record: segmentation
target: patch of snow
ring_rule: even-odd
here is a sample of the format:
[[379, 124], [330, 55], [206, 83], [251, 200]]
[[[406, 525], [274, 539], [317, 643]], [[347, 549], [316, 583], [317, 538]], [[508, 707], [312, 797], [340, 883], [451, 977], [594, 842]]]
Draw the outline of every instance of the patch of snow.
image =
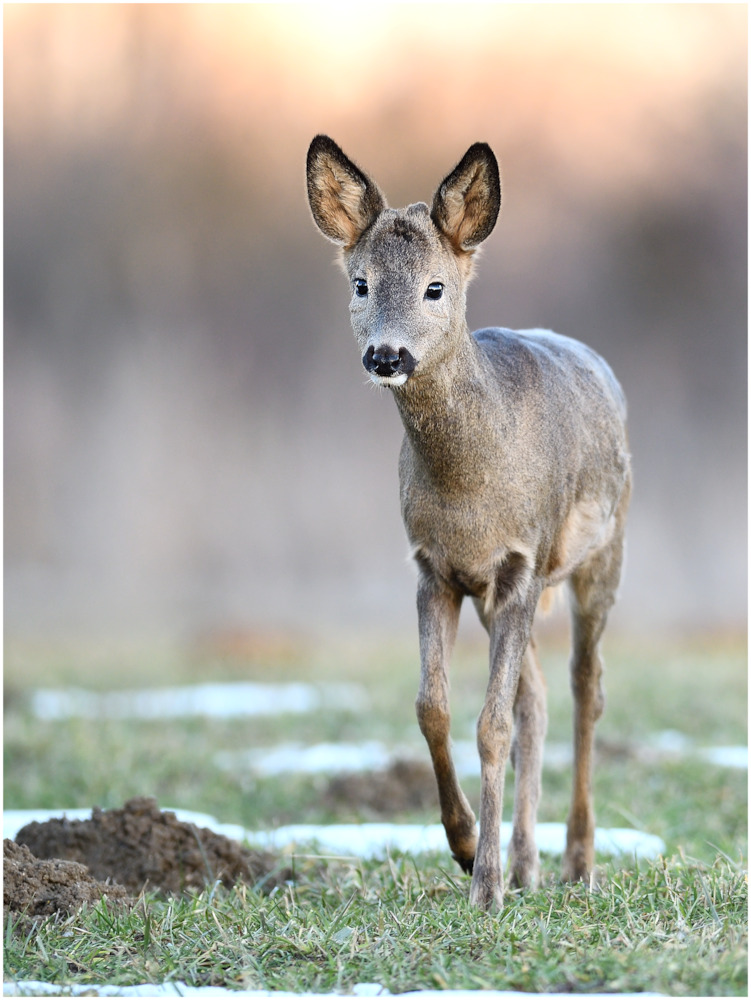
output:
[[[261, 776], [273, 776], [288, 773], [348, 773], [384, 769], [398, 759], [430, 761], [425, 744], [415, 745], [390, 746], [378, 741], [367, 741], [362, 743], [325, 743], [306, 745], [295, 742], [282, 743], [272, 747], [220, 752], [214, 756], [214, 762], [221, 770], [234, 771], [249, 770]], [[461, 777], [480, 777], [480, 763], [476, 745], [473, 741], [457, 741], [452, 744], [452, 754], [457, 774]], [[545, 746], [545, 765], [555, 767], [571, 765], [572, 751], [569, 744], [552, 743]]]
[[[24, 826], [32, 822], [42, 823], [55, 818], [65, 818], [70, 821], [91, 819], [92, 808], [60, 808], [58, 809], [41, 809], [3, 810], [3, 837], [13, 839]], [[245, 839], [246, 833], [242, 826], [233, 824], [221, 824], [212, 815], [193, 811], [166, 807], [163, 811], [174, 812], [179, 821], [193, 824], [201, 828], [208, 828], [232, 839], [241, 840]]]
[[65, 817], [70, 820], [83, 820], [91, 818], [92, 810], [85, 808], [48, 810], [38, 809], [3, 810], [3, 839], [14, 839], [21, 828], [32, 822], [45, 822], [50, 819]]
[[684, 755], [691, 751], [693, 747], [693, 742], [687, 735], [675, 730], [665, 730], [652, 737], [649, 741], [650, 747], [668, 754], [675, 754]]
[[448, 850], [443, 825], [396, 824], [386, 823], [364, 823], [360, 824], [339, 824], [324, 826], [309, 824], [299, 824], [282, 827], [271, 831], [247, 833], [248, 843], [271, 850], [280, 850], [308, 845], [329, 854], [370, 858], [385, 857], [392, 850], [416, 853]]
[[390, 748], [377, 740], [361, 743], [323, 743], [306, 746], [300, 743], [285, 743], [270, 747], [217, 753], [214, 757], [215, 762], [222, 770], [234, 771], [241, 769], [249, 769], [260, 775], [269, 776], [287, 773], [331, 773], [354, 772], [385, 768], [397, 757], [411, 756], [415, 753], [407, 748]]
[[[264, 833], [246, 833], [249, 842], [274, 851], [312, 842], [325, 851], [346, 856], [383, 857], [391, 850], [413, 853], [447, 850], [444, 827], [440, 824], [422, 825], [411, 824], [366, 823], [324, 826], [292, 825]], [[597, 829], [595, 835], [595, 847], [598, 852], [608, 855], [627, 855], [653, 859], [665, 851], [665, 844], [659, 837], [630, 829]], [[566, 828], [565, 823], [539, 823], [536, 827], [536, 838], [539, 851], [544, 854], [562, 855], [565, 848]], [[501, 849], [504, 857], [511, 839], [512, 825], [504, 822], [501, 827]]]
[[692, 757], [696, 757], [718, 766], [735, 769], [748, 770], [748, 747], [740, 745], [705, 747], [697, 747], [695, 743], [689, 736], [674, 730], [667, 730], [657, 734], [649, 740], [645, 753], [646, 757], [652, 750], [652, 760], [656, 750], [658, 758], [669, 759]]
[[[359, 743], [324, 743], [308, 745], [292, 742], [279, 744], [273, 747], [221, 752], [214, 755], [216, 766], [228, 771], [250, 770], [261, 776], [273, 776], [288, 773], [332, 773], [356, 772], [386, 768], [397, 759], [428, 760], [425, 745], [388, 746], [378, 740]], [[623, 751], [640, 761], [649, 762], [694, 755], [718, 766], [741, 769], [748, 769], [748, 749], [744, 746], [696, 748], [688, 737], [673, 731], [665, 731], [641, 745], [627, 746]], [[454, 762], [458, 777], [480, 777], [480, 764], [476, 744], [471, 740], [453, 742], [452, 748]], [[562, 769], [571, 765], [573, 757], [571, 744], [551, 742], [544, 746], [544, 768]]]
[[696, 751], [698, 756], [707, 761], [718, 766], [736, 769], [748, 770], [748, 746], [720, 746], [718, 747], [712, 747], [702, 748]]
[[[476, 742], [469, 740], [452, 742], [452, 753], [458, 777], [479, 777], [481, 772]], [[569, 766], [574, 758], [571, 743], [551, 742], [545, 742], [543, 757], [543, 767], [559, 769]]]
[[[341, 1000], [375, 996], [391, 996], [390, 992], [378, 984], [356, 984], [349, 994], [321, 994], [258, 990], [240, 991], [219, 987], [191, 987], [180, 981], [158, 984], [145, 984], [121, 987], [106, 985], [96, 986], [76, 984], [68, 986], [36, 981], [4, 982], [3, 996], [40, 996], [147, 997], [151, 998], [192, 996], [201, 997], [246, 998], [271, 998], [275, 1000], [330, 1000], [334, 996]], [[548, 993], [538, 994], [507, 991], [428, 990], [407, 992], [399, 996], [425, 1000], [502, 1000], [502, 998], [540, 996], [570, 1000], [571, 994]], [[645, 992], [636, 994], [615, 994], [629, 1000], [664, 996], [663, 994]], [[588, 994], [592, 999], [612, 1000], [613, 994]]]
[[248, 682], [216, 683], [151, 689], [96, 692], [74, 688], [60, 690], [40, 689], [32, 693], [31, 708], [37, 718], [48, 721], [66, 718], [109, 719], [141, 718], [146, 719], [165, 719], [188, 716], [206, 716], [226, 718], [237, 716], [264, 716], [288, 713], [297, 714], [329, 709], [360, 711], [367, 709], [368, 700], [364, 688], [353, 684], [328, 684], [314, 685], [303, 683], [272, 684]]
[[[308, 824], [291, 825], [268, 831], [247, 831], [241, 825], [221, 823], [208, 814], [176, 809], [175, 814], [179, 820], [208, 828], [231, 839], [247, 842], [256, 847], [271, 850], [314, 848], [333, 855], [372, 858], [385, 857], [392, 849], [407, 853], [440, 852], [448, 851], [444, 828], [440, 823], [430, 825], [379, 823], [316, 825]], [[631, 829], [598, 829], [595, 833], [595, 849], [602, 854], [654, 858], [665, 851], [665, 844], [659, 837]], [[70, 819], [90, 818], [91, 810], [71, 810], [6, 810], [3, 817], [4, 836], [12, 839], [21, 827], [34, 820], [41, 822], [64, 814]], [[565, 847], [566, 827], [564, 823], [539, 823], [535, 829], [539, 851], [544, 854], [561, 855]], [[511, 823], [503, 823], [501, 830], [501, 847], [504, 854], [511, 838]]]
[[[653, 859], [665, 853], [666, 848], [665, 844], [660, 837], [630, 828], [595, 828], [595, 851], [601, 854], [612, 856], [626, 855], [638, 858]], [[551, 853], [563, 853], [563, 842], [559, 850]]]

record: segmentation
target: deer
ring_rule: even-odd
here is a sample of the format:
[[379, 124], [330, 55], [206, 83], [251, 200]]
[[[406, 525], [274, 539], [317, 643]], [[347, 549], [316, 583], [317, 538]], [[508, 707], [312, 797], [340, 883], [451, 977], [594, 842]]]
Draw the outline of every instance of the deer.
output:
[[[470, 333], [466, 318], [466, 292], [477, 250], [494, 228], [502, 202], [499, 166], [490, 145], [477, 141], [437, 187], [430, 207], [422, 201], [402, 209], [389, 208], [379, 187], [327, 135], [317, 135], [309, 146], [306, 168], [308, 202], [316, 227], [339, 248], [338, 259], [350, 284], [350, 321], [369, 380], [391, 391], [405, 429], [398, 464], [402, 517], [416, 569], [420, 672], [416, 712], [437, 780], [441, 819], [453, 858], [470, 877], [470, 904], [488, 912], [503, 907], [504, 883], [500, 841], [505, 772], [509, 758], [515, 774], [512, 830], [508, 854], [508, 882], [517, 889], [538, 887], [541, 867], [535, 837], [547, 720], [547, 691], [532, 630], [535, 615], [553, 589], [565, 583], [570, 597], [571, 636], [570, 681], [573, 698], [573, 783], [562, 869], [564, 881], [589, 881], [594, 875], [593, 755], [595, 726], [604, 709], [600, 642], [620, 581], [631, 480], [624, 393], [607, 362], [582, 342], [547, 330], [487, 327]], [[481, 772], [479, 823], [458, 781], [451, 750], [448, 668], [464, 597], [470, 597], [489, 638], [489, 680], [475, 731]]]

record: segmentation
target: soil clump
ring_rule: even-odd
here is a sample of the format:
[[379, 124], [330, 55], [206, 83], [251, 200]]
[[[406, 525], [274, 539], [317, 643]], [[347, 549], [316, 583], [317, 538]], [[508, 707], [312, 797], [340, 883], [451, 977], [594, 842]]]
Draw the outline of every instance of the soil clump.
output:
[[359, 819], [387, 817], [418, 811], [438, 809], [437, 784], [432, 769], [427, 763], [406, 759], [397, 759], [386, 769], [359, 774], [342, 774], [331, 778], [325, 793], [326, 802], [334, 809], [356, 810]]
[[131, 905], [134, 901], [125, 888], [117, 883], [97, 881], [85, 866], [76, 862], [57, 859], [51, 860], [41, 860], [35, 857], [27, 847], [5, 838], [4, 843], [4, 869], [3, 874], [4, 916], [10, 912], [23, 918], [43, 917], [58, 914], [69, 916], [85, 904], [93, 905], [103, 898], [113, 904]]
[[17, 843], [25, 846], [39, 859], [62, 859], [84, 865], [96, 880], [112, 879], [135, 895], [146, 888], [174, 894], [190, 890], [199, 891], [219, 880], [228, 888], [242, 882], [268, 892], [291, 877], [291, 870], [280, 867], [278, 857], [268, 852], [250, 850], [231, 839], [190, 823], [179, 821], [173, 812], [159, 810], [155, 798], [140, 797], [129, 800], [121, 809], [104, 810], [95, 807], [90, 820], [51, 819], [43, 823], [33, 822], [22, 828], [16, 836]]

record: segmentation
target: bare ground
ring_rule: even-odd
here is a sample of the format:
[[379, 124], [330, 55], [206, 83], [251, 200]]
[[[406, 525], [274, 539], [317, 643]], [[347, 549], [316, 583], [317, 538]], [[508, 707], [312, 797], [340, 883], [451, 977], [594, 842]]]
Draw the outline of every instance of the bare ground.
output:
[[356, 811], [362, 819], [373, 819], [394, 816], [414, 811], [438, 810], [438, 797], [436, 781], [431, 766], [425, 763], [400, 758], [383, 770], [379, 771], [338, 775], [330, 779], [324, 795], [325, 802], [334, 809], [343, 808]]
[[[51, 819], [45, 822], [33, 822], [20, 829], [14, 841], [4, 841], [4, 910], [32, 917], [75, 912], [81, 906], [105, 898], [112, 903], [131, 904], [142, 890], [151, 889], [171, 894], [200, 890], [220, 880], [227, 888], [241, 882], [268, 892], [291, 877], [291, 869], [283, 867], [277, 854], [250, 849], [211, 830], [178, 820], [173, 812], [160, 810], [154, 798], [138, 797], [130, 800], [120, 809], [105, 810], [95, 807], [89, 820]], [[366, 819], [437, 807], [437, 794], [434, 776], [428, 764], [400, 759], [383, 771], [332, 777], [323, 796], [332, 807], [353, 810]]]
[[74, 862], [57, 859], [51, 860], [40, 860], [33, 855], [26, 846], [17, 844], [11, 840], [4, 839], [4, 873], [3, 878], [4, 912], [31, 918], [49, 916], [57, 913], [66, 916], [76, 911], [85, 904], [93, 904], [104, 898], [113, 903], [132, 904], [133, 900], [123, 886], [96, 880], [84, 865]]
[[104, 811], [95, 807], [90, 820], [52, 819], [42, 823], [32, 822], [17, 832], [16, 843], [4, 841], [4, 909], [38, 916], [56, 912], [70, 913], [84, 903], [103, 898], [123, 901], [147, 888], [171, 894], [192, 890], [199, 891], [218, 880], [229, 888], [240, 881], [267, 891], [289, 878], [290, 870], [281, 867], [277, 856], [264, 851], [253, 851], [210, 830], [179, 821], [173, 812], [162, 812], [153, 798], [131, 798], [123, 808]]

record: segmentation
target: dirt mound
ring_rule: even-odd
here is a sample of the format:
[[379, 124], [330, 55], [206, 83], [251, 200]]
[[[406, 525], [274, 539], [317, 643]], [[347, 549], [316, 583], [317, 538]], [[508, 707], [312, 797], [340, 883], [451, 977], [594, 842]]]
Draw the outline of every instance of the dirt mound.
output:
[[179, 821], [171, 811], [161, 812], [153, 798], [141, 797], [129, 800], [122, 809], [104, 810], [95, 807], [89, 820], [52, 819], [43, 823], [33, 822], [22, 828], [16, 836], [17, 843], [24, 845], [39, 859], [60, 859], [85, 865], [95, 879], [113, 879], [136, 895], [145, 887], [171, 893], [202, 889], [219, 879], [228, 888], [240, 881], [269, 891], [292, 876], [289, 869], [280, 869], [277, 857], [269, 853], [249, 850], [233, 840], [192, 824]]
[[438, 808], [438, 798], [436, 781], [431, 767], [423, 762], [399, 759], [384, 770], [357, 774], [342, 774], [330, 779], [325, 795], [328, 805], [338, 808], [343, 807], [357, 811], [360, 817], [367, 816], [374, 818], [389, 817], [411, 811], [432, 810]]
[[111, 903], [133, 903], [124, 887], [115, 883], [107, 883], [96, 880], [84, 865], [72, 861], [58, 860], [38, 860], [27, 847], [4, 839], [4, 868], [3, 875], [4, 913], [22, 914], [26, 917], [48, 916], [57, 913], [68, 915], [76, 911], [84, 904], [94, 904], [104, 897]]

